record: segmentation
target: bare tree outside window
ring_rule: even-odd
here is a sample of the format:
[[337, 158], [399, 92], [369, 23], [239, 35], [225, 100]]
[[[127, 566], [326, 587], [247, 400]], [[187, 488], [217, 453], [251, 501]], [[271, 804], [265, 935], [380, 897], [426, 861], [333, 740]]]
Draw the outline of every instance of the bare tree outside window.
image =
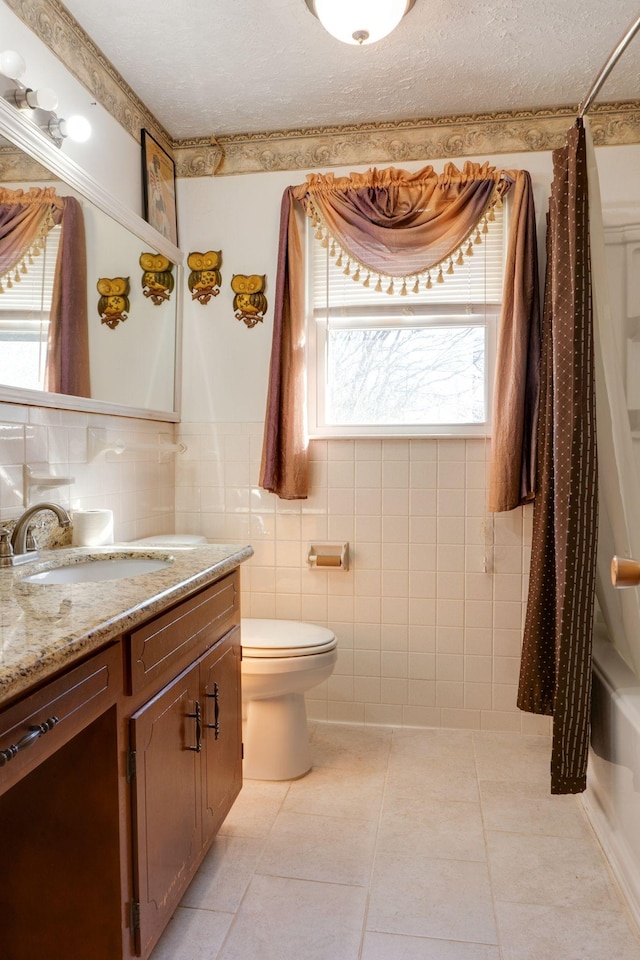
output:
[[328, 336], [328, 382], [327, 413], [329, 422], [337, 424], [403, 424], [418, 423], [451, 424], [480, 423], [486, 419], [485, 400], [485, 328], [478, 325], [456, 326], [417, 328], [331, 329]]

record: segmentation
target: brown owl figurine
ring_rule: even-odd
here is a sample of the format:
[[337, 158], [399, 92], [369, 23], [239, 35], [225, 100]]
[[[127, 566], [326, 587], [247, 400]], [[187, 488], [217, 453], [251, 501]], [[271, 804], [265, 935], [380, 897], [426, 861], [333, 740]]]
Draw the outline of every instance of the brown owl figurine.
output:
[[266, 275], [232, 275], [231, 287], [235, 294], [233, 304], [236, 319], [243, 320], [249, 328], [254, 327], [258, 322], [262, 321], [268, 305], [264, 291], [266, 283]]
[[172, 272], [173, 263], [165, 256], [144, 251], [139, 258], [139, 263], [143, 270], [142, 279], [143, 294], [152, 300], [154, 305], [158, 305], [170, 299], [170, 294], [174, 287], [174, 280]]
[[205, 253], [195, 252], [189, 254], [187, 263], [191, 271], [188, 280], [188, 284], [193, 300], [197, 300], [205, 306], [211, 299], [219, 294], [222, 280], [219, 268], [222, 261], [222, 251], [209, 251]]
[[130, 289], [130, 277], [125, 278], [102, 278], [98, 280], [97, 289], [100, 294], [98, 305], [98, 312], [101, 317], [101, 322], [107, 325], [110, 329], [114, 329], [120, 321], [124, 322], [128, 317], [130, 306], [128, 296]]

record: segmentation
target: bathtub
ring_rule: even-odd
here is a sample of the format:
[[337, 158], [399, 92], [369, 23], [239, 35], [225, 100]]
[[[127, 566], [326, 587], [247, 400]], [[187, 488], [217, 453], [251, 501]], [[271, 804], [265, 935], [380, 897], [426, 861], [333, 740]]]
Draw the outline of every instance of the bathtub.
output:
[[604, 626], [597, 625], [594, 638], [592, 725], [587, 787], [582, 799], [587, 815], [608, 858], [617, 881], [627, 901], [636, 923], [640, 926], [640, 681], [620, 656], [607, 637]]

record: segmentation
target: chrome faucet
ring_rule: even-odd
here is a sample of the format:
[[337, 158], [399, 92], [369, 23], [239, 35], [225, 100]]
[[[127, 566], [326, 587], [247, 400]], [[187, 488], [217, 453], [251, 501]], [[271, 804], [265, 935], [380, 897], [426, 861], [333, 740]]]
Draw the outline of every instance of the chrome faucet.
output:
[[35, 542], [29, 531], [29, 525], [32, 518], [38, 513], [45, 510], [49, 510], [56, 514], [61, 527], [70, 527], [71, 519], [67, 511], [61, 506], [52, 502], [41, 502], [26, 509], [17, 521], [11, 537], [11, 545], [15, 556], [36, 550]]

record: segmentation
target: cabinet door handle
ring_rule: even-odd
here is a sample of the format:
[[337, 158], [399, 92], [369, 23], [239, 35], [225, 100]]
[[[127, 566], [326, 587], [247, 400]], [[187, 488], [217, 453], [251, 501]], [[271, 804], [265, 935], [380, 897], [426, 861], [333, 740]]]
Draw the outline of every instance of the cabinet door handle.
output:
[[218, 740], [220, 735], [219, 712], [219, 688], [217, 682], [214, 682], [213, 692], [207, 695], [209, 698], [214, 700], [214, 724], [206, 724], [207, 727], [214, 730], [214, 738]]
[[190, 751], [201, 752], [202, 746], [202, 731], [201, 716], [202, 718], [200, 702], [196, 699], [195, 704], [195, 713], [190, 713], [185, 716], [196, 719], [196, 746], [189, 746]]
[[29, 732], [19, 739], [17, 743], [11, 745], [7, 748], [0, 751], [0, 767], [12, 760], [20, 751], [25, 749], [37, 741], [40, 737], [48, 732], [59, 722], [59, 718], [54, 716], [46, 720], [42, 723], [29, 726]]

